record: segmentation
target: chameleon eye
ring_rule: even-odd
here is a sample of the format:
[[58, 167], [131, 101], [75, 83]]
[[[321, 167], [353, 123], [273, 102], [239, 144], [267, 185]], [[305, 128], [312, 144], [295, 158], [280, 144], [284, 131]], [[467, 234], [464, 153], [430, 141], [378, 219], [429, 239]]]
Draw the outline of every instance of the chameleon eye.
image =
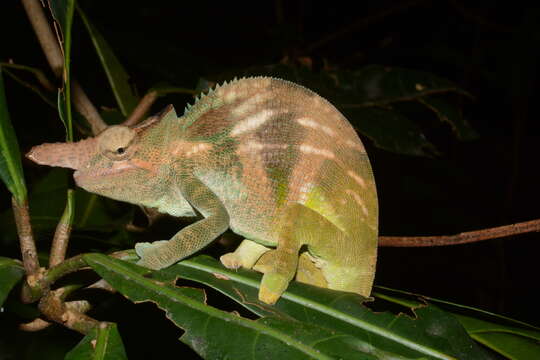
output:
[[131, 128], [123, 126], [112, 126], [103, 131], [99, 136], [99, 145], [102, 152], [105, 156], [112, 160], [118, 161], [119, 160], [123, 160], [127, 158], [131, 155], [132, 151], [129, 151], [135, 139], [136, 132]]

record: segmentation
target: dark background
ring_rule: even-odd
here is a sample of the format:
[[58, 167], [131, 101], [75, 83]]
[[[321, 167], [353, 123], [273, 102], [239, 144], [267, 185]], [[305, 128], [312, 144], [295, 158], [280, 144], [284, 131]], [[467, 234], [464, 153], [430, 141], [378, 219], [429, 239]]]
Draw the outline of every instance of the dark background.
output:
[[[480, 136], [475, 140], [466, 142], [457, 140], [447, 125], [421, 114], [415, 119], [425, 126], [426, 135], [441, 154], [432, 158], [400, 155], [376, 148], [371, 141], [360, 134], [368, 150], [376, 178], [380, 204], [380, 235], [436, 235], [451, 234], [539, 218], [538, 121], [537, 70], [540, 45], [540, 8], [522, 6], [519, 2], [470, 3], [463, 1], [400, 1], [328, 2], [324, 5], [301, 0], [267, 2], [79, 1], [87, 14], [111, 45], [142, 95], [151, 86], [165, 81], [178, 87], [195, 88], [199, 78], [220, 79], [226, 74], [242, 73], [248, 67], [275, 64], [286, 59], [295, 67], [299, 58], [310, 58], [313, 73], [324, 71], [324, 63], [345, 70], [354, 70], [370, 64], [405, 67], [429, 72], [456, 82], [476, 98], [459, 103], [464, 116]], [[380, 248], [376, 284], [418, 293], [491, 311], [537, 325], [540, 321], [537, 309], [539, 239], [537, 234], [526, 234], [481, 243], [439, 248]], [[23, 152], [38, 143], [63, 140], [63, 128], [55, 112], [30, 91], [4, 76], [10, 114]], [[21, 5], [17, 2], [8, 2], [0, 10], [2, 40], [0, 59], [41, 68], [53, 79]], [[72, 70], [96, 105], [110, 107], [116, 106], [108, 83], [80, 20], [75, 17]], [[127, 301], [117, 300], [108, 311], [116, 320], [140, 330], [145, 336], [154, 325], [163, 331], [156, 343], [174, 343], [180, 332], [166, 320], [152, 319], [161, 314], [152, 305], [132, 306]], [[193, 98], [177, 95], [160, 100], [152, 109], [157, 111], [168, 102], [180, 109]], [[35, 334], [18, 334], [19, 341], [26, 344], [26, 351], [44, 346]], [[45, 173], [25, 161], [25, 172], [30, 185]], [[17, 256], [15, 242], [3, 239], [0, 255]], [[5, 211], [10, 207], [8, 192], [2, 188], [0, 192], [0, 210]], [[67, 342], [78, 341], [78, 335], [57, 329], [48, 331], [65, 337]], [[142, 326], [132, 317], [149, 311], [148, 325]], [[128, 355], [135, 357], [145, 352], [128, 348]], [[125, 308], [127, 315], [117, 315], [118, 308]], [[99, 320], [109, 320], [104, 309]], [[104, 296], [103, 303], [112, 301]]]

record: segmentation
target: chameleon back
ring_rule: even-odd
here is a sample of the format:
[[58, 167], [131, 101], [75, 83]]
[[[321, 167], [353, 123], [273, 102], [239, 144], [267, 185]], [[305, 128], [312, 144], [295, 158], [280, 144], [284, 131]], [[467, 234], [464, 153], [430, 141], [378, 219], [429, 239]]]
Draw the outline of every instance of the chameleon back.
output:
[[[198, 152], [191, 154], [197, 164], [192, 168], [195, 175], [221, 199], [229, 214], [231, 230], [264, 245], [274, 246], [278, 244], [284, 217], [298, 217], [298, 213], [289, 214], [287, 209], [293, 204], [298, 204], [319, 215], [344, 236], [349, 246], [344, 247], [332, 238], [320, 239], [327, 244], [309, 250], [315, 259], [332, 262], [349, 263], [352, 257], [362, 257], [369, 263], [372, 273], [375, 267], [378, 212], [376, 189], [369, 161], [363, 145], [352, 126], [334, 106], [310, 90], [290, 82], [272, 78], [257, 77], [233, 81], [215, 89], [187, 109], [182, 121], [184, 140], [189, 141]], [[321, 226], [321, 222], [306, 222], [313, 227]]]

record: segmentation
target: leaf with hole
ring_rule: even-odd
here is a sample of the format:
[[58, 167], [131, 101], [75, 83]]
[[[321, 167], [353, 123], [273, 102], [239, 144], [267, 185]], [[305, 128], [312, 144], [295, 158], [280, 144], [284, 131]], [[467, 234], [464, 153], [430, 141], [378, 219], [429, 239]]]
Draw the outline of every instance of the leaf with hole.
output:
[[417, 306], [419, 297], [437, 305], [453, 315], [462, 325], [473, 339], [494, 351], [511, 359], [533, 359], [540, 358], [540, 328], [506, 317], [471, 307], [452, 303], [447, 301], [432, 298], [403, 291], [382, 287], [378, 287], [373, 296], [398, 304], [405, 304], [408, 306]]
[[225, 269], [217, 260], [207, 256], [197, 256], [155, 273], [153, 276], [164, 281], [180, 277], [203, 283], [230, 297], [259, 316], [278, 316], [282, 318], [292, 318], [303, 323], [310, 323], [354, 338], [360, 341], [366, 346], [364, 352], [369, 346], [369, 353], [376, 356], [384, 353], [395, 354], [409, 358], [452, 359], [485, 359], [490, 358], [472, 340], [461, 326], [452, 316], [432, 305], [422, 304], [411, 309], [414, 317], [403, 314], [396, 315], [388, 312], [377, 313], [362, 305], [363, 300], [359, 295], [319, 288], [291, 281], [287, 290], [273, 307], [258, 301], [257, 296], [261, 275], [253, 271], [240, 269], [236, 270]]
[[[83, 257], [89, 265], [113, 287], [134, 302], [151, 301], [167, 312], [167, 317], [186, 332], [180, 339], [204, 358], [258, 359], [269, 354], [274, 358], [295, 359], [376, 359], [369, 343], [349, 335], [311, 323], [297, 321], [289, 317], [275, 316], [268, 316], [254, 321], [235, 314], [220, 310], [205, 304], [205, 293], [198, 289], [177, 287], [167, 282], [147, 277], [153, 272], [144, 268], [99, 254], [88, 254]], [[393, 356], [392, 352], [385, 355]]]

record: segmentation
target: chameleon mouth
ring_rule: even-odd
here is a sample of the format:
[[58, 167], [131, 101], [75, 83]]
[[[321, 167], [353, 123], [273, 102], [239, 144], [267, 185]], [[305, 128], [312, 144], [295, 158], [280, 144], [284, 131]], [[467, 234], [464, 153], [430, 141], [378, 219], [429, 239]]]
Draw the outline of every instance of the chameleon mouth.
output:
[[105, 185], [99, 186], [109, 182], [109, 180], [123, 175], [127, 172], [134, 170], [142, 170], [148, 173], [147, 175], [155, 175], [155, 168], [153, 165], [146, 161], [135, 159], [114, 162], [111, 167], [106, 168], [92, 169], [91, 168], [81, 169], [74, 172], [74, 179], [77, 185], [83, 188], [91, 186], [94, 190], [96, 184], [99, 188], [106, 187]]
[[84, 188], [90, 185], [95, 184], [101, 184], [109, 182], [105, 179], [113, 178], [121, 175], [127, 171], [138, 168], [137, 166], [131, 163], [126, 161], [127, 162], [121, 162], [115, 163], [109, 168], [104, 168], [97, 170], [99, 171], [88, 169], [81, 169], [74, 172], [74, 179], [77, 185]]

